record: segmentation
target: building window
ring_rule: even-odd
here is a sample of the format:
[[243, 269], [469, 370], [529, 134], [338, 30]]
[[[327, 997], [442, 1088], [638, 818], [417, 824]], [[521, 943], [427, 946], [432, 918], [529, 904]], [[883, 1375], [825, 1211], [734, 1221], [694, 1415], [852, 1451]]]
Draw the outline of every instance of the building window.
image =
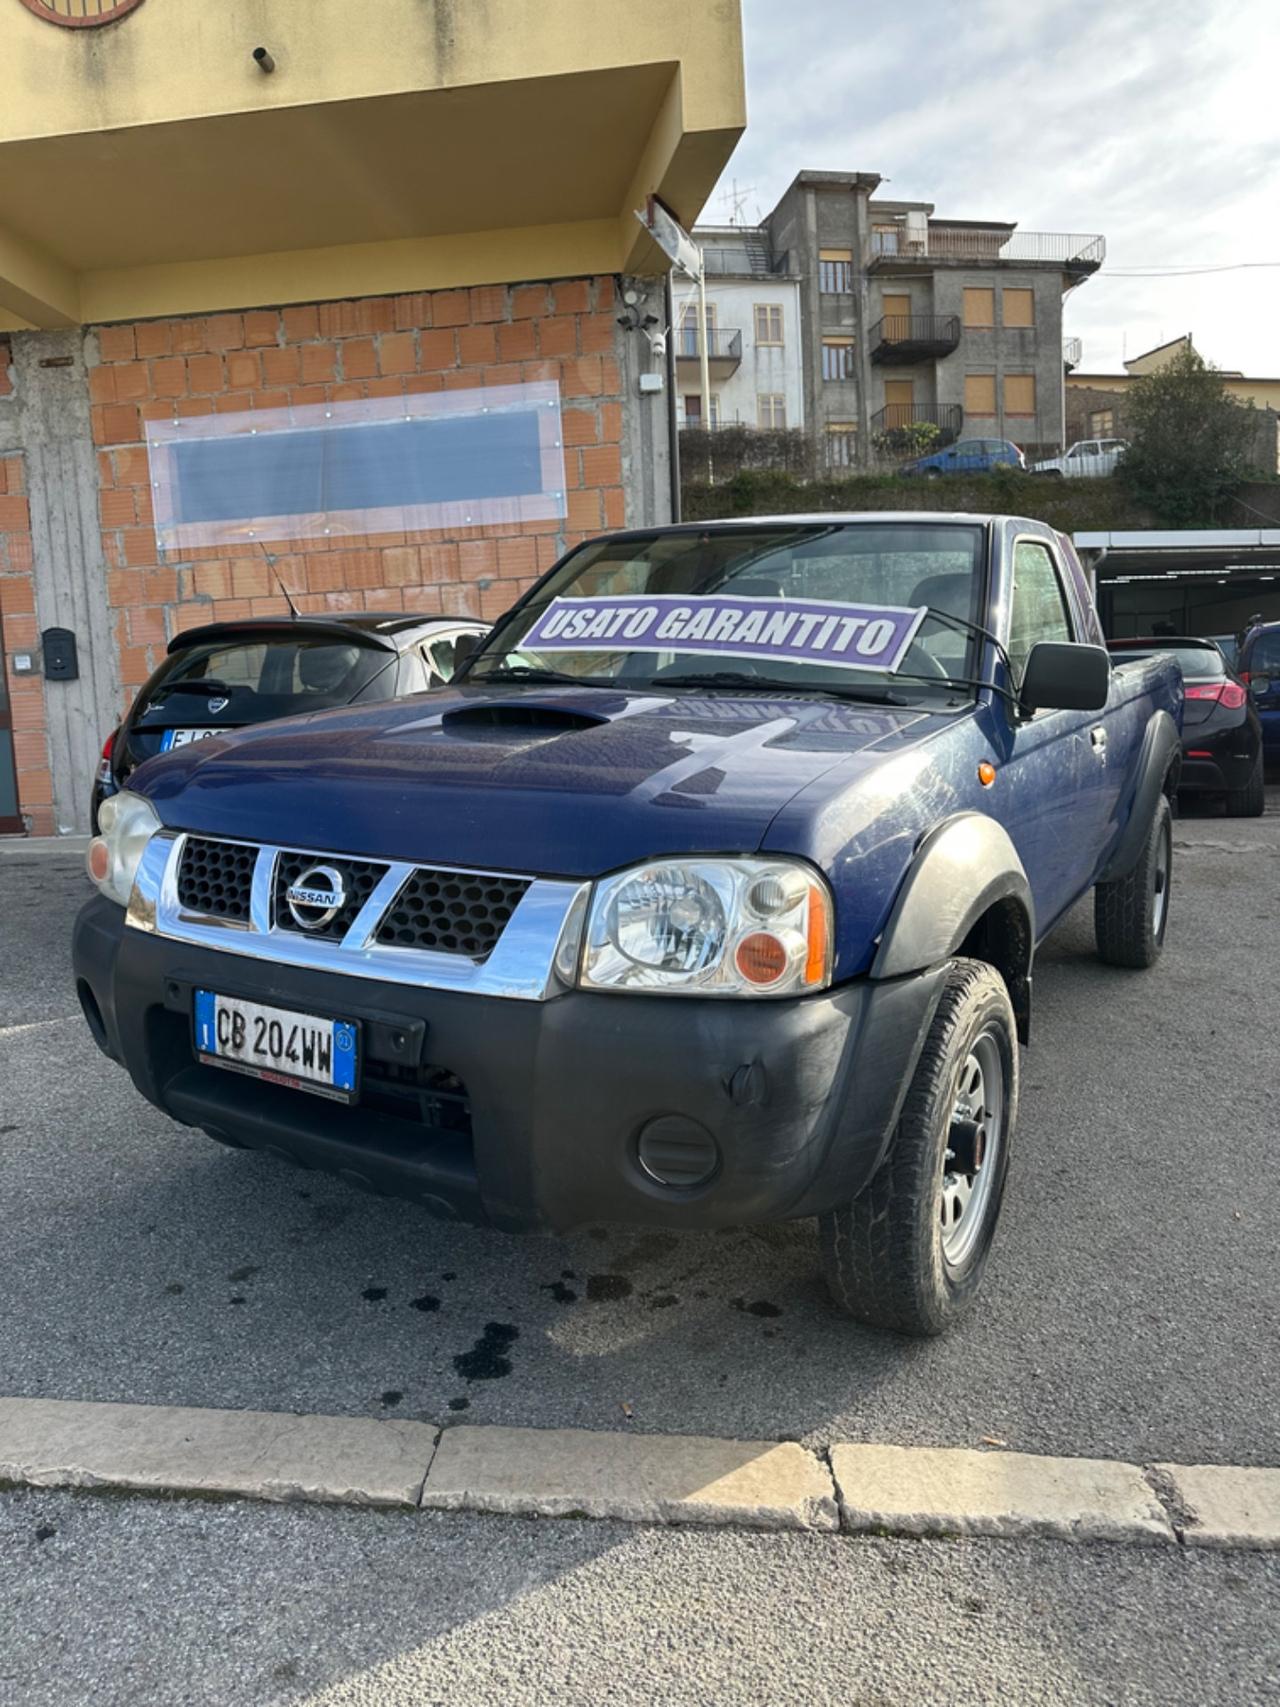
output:
[[1034, 305], [1034, 292], [1028, 288], [1006, 288], [1003, 292], [1003, 323], [1006, 328], [1031, 328], [1035, 326]]
[[756, 304], [754, 308], [755, 326], [755, 341], [757, 345], [782, 346], [784, 341], [783, 334], [783, 317], [781, 304]]
[[[684, 408], [685, 426], [698, 427], [703, 426], [702, 398], [700, 393], [686, 394], [683, 400]], [[710, 426], [717, 429], [721, 423], [721, 402], [719, 394], [712, 393], [710, 399]]]
[[1088, 418], [1088, 430], [1091, 437], [1109, 437], [1115, 434], [1114, 410], [1110, 409], [1091, 412]]
[[827, 465], [834, 468], [847, 468], [855, 465], [856, 459], [856, 424], [851, 422], [834, 421], [827, 424], [826, 432]]
[[1031, 374], [1008, 374], [1004, 381], [1004, 406], [1006, 416], [1034, 417], [1036, 410], [1035, 376]]
[[775, 394], [759, 394], [757, 399], [758, 409], [758, 426], [763, 429], [784, 429], [786, 425], [785, 395]]
[[964, 294], [964, 324], [977, 332], [996, 324], [996, 293], [992, 290], [967, 289]]
[[[690, 360], [700, 358], [701, 350], [699, 335], [699, 316], [697, 306], [692, 304], [684, 307], [679, 328], [676, 355]], [[717, 326], [717, 305], [713, 302], [707, 302], [705, 309], [709, 356], [714, 356], [717, 352], [716, 330]]]
[[966, 417], [995, 417], [996, 411], [995, 374], [971, 374], [965, 376], [964, 412]]
[[819, 285], [821, 294], [848, 294], [852, 288], [852, 249], [827, 249], [820, 249], [819, 262]]
[[897, 255], [900, 250], [901, 227], [895, 224], [888, 225], [873, 225], [871, 234], [873, 255]]
[[832, 337], [822, 339], [822, 373], [824, 381], [847, 381], [854, 377], [854, 346], [852, 338], [844, 337], [840, 338]]

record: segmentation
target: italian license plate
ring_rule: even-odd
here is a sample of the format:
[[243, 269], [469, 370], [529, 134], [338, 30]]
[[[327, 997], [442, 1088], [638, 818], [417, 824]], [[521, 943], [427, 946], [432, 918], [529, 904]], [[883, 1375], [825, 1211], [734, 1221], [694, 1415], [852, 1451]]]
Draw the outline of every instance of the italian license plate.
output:
[[167, 752], [194, 742], [232, 732], [230, 728], [216, 727], [192, 727], [188, 728], [171, 728], [164, 731], [160, 745], [160, 752]]
[[338, 1101], [353, 1102], [357, 1094], [359, 1061], [358, 1024], [270, 1006], [198, 989], [194, 998], [195, 1051], [202, 1064], [222, 1067], [290, 1088], [310, 1091]]

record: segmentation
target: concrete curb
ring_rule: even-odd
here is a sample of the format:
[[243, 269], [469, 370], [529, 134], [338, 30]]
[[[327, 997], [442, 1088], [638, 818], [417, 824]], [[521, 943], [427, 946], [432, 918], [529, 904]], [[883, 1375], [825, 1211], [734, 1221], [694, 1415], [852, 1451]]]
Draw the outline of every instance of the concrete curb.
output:
[[838, 1519], [831, 1477], [824, 1463], [796, 1443], [744, 1442], [713, 1438], [494, 1427], [459, 1427], [445, 1432], [423, 1492], [423, 1507], [555, 1516], [578, 1515], [646, 1523], [683, 1522], [763, 1528], [836, 1530]]
[[1143, 1469], [1120, 1461], [1047, 1457], [1007, 1452], [841, 1443], [822, 1455], [792, 1442], [755, 1442], [623, 1432], [460, 1426], [443, 1431], [423, 1422], [20, 1398], [0, 1399], [0, 1485], [85, 1488], [140, 1493], [561, 1517], [581, 1516], [651, 1524], [716, 1524], [744, 1528], [945, 1537], [970, 1536], [1252, 1549], [1280, 1549], [1280, 1469], [1160, 1464]]
[[40, 1487], [61, 1486], [211, 1496], [237, 1496], [272, 1501], [316, 1501], [349, 1505], [416, 1507], [438, 1437], [438, 1430], [418, 1422], [100, 1403], [19, 1399], [0, 1399], [0, 1480]]
[[1120, 1462], [1039, 1456], [1002, 1451], [944, 1450], [876, 1445], [837, 1445], [830, 1450], [844, 1528], [853, 1532], [881, 1531], [922, 1536], [955, 1535], [1144, 1543], [1175, 1542], [1175, 1532], [1153, 1490], [1138, 1467]]

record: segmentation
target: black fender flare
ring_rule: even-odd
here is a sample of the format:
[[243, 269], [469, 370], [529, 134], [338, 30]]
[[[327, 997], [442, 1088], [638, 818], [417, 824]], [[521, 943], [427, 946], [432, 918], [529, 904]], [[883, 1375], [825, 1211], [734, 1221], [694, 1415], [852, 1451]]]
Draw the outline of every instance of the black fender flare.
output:
[[949, 958], [958, 950], [980, 919], [996, 903], [1010, 899], [1018, 902], [1027, 919], [1027, 965], [1023, 976], [1029, 974], [1031, 945], [1035, 942], [1034, 906], [1027, 876], [1008, 832], [991, 817], [977, 812], [961, 812], [938, 825], [923, 838], [904, 879], [868, 975], [876, 981], [915, 973]]
[[1126, 825], [1107, 863], [1096, 881], [1102, 883], [1114, 881], [1128, 874], [1136, 864], [1144, 848], [1152, 816], [1171, 772], [1176, 787], [1176, 773], [1181, 764], [1181, 739], [1176, 723], [1168, 711], [1161, 709], [1155, 712], [1148, 723], [1135, 769], [1136, 787]]

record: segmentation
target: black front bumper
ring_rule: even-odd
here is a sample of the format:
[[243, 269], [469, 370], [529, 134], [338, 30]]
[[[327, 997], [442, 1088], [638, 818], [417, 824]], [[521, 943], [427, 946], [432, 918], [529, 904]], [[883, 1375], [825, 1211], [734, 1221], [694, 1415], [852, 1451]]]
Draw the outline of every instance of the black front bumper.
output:
[[[178, 1120], [231, 1144], [271, 1150], [375, 1190], [419, 1201], [436, 1213], [518, 1230], [545, 1226], [564, 1231], [598, 1219], [699, 1229], [795, 1218], [848, 1201], [863, 1185], [883, 1153], [939, 994], [941, 970], [884, 982], [856, 981], [824, 995], [776, 1002], [571, 993], [540, 1003], [439, 991], [279, 965], [189, 945], [126, 927], [121, 907], [98, 897], [83, 907], [75, 927], [73, 959], [82, 1006], [101, 1048], [126, 1068], [142, 1095]], [[198, 1063], [192, 1048], [192, 999], [197, 986], [285, 1007], [362, 1021], [365, 1064], [361, 1100], [351, 1107]], [[661, 1185], [639, 1165], [640, 1136], [664, 1119], [662, 1131], [713, 1143], [718, 1158], [713, 1176], [698, 1186]]]

